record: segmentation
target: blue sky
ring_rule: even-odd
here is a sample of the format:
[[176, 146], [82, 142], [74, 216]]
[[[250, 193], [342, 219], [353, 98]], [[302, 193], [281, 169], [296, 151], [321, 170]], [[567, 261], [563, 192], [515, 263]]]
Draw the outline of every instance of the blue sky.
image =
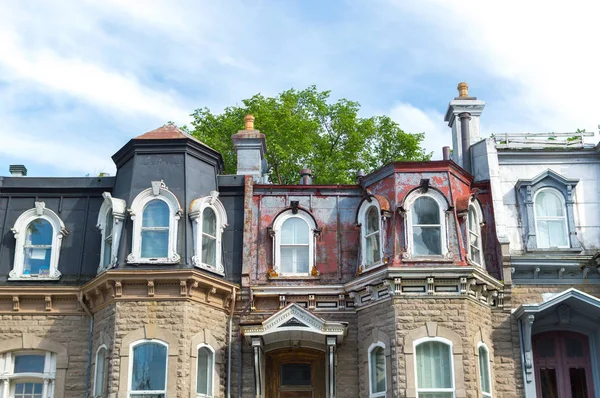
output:
[[456, 94], [457, 82], [468, 81], [471, 94], [487, 102], [482, 119], [482, 133], [572, 131], [580, 127], [595, 132], [600, 121], [600, 83], [597, 16], [600, 6], [590, 1], [549, 2], [545, 1], [338, 0], [322, 1], [133, 1], [101, 0], [26, 2], [16, 0], [0, 2], [0, 175], [8, 175], [8, 164], [26, 164], [30, 176], [79, 176], [115, 171], [110, 156], [133, 137], [172, 121], [184, 125], [195, 108], [207, 107], [216, 112], [254, 94], [274, 95], [291, 87], [299, 89], [315, 84], [321, 90], [331, 90], [333, 99], [343, 97], [360, 102], [363, 116], [388, 113], [408, 132], [426, 132], [425, 147], [439, 159], [442, 145], [451, 145], [450, 130], [442, 120], [448, 103]]

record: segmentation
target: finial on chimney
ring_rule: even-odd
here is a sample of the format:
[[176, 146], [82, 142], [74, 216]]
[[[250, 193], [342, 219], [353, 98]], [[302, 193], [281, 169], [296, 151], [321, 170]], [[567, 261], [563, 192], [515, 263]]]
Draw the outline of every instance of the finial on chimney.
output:
[[469, 96], [468, 93], [468, 84], [465, 82], [460, 82], [457, 87], [459, 93], [459, 97], [461, 98], [465, 98]]
[[254, 130], [254, 125], [255, 117], [251, 114], [249, 114], [245, 116], [244, 120], [245, 126], [245, 130]]

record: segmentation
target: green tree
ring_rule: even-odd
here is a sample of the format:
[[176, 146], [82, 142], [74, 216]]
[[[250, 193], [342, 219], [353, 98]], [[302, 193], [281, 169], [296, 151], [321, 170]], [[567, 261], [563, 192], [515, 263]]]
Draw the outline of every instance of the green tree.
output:
[[230, 136], [242, 128], [244, 115], [251, 113], [255, 116], [255, 128], [265, 134], [267, 139], [267, 158], [271, 180], [276, 183], [296, 185], [299, 181], [299, 171], [306, 166], [312, 169], [314, 184], [353, 184], [358, 170], [363, 169], [367, 173], [391, 161], [414, 161], [429, 160], [432, 154], [428, 154], [420, 147], [424, 133], [410, 134], [403, 132], [397, 124], [387, 116], [378, 116], [363, 118], [358, 116], [360, 105], [356, 102], [341, 99], [333, 103], [329, 101], [330, 91], [318, 91], [315, 85], [300, 91], [290, 89], [274, 97], [266, 97], [258, 93], [251, 98], [243, 100], [241, 105], [227, 107], [222, 114], [214, 114], [207, 108], [197, 109], [192, 115], [194, 119], [190, 133], [203, 142], [223, 154], [226, 173], [236, 173], [236, 159]]

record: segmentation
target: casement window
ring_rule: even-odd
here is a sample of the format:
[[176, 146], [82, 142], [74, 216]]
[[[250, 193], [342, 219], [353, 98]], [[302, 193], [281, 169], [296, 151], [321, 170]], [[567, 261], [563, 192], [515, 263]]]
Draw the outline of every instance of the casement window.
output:
[[128, 263], [162, 263], [167, 264], [178, 263], [180, 259], [177, 249], [177, 231], [180, 218], [182, 214], [182, 210], [176, 197], [165, 185], [162, 181], [152, 181], [152, 187], [141, 192], [132, 202], [130, 213], [133, 221], [132, 250], [127, 259]]
[[94, 385], [94, 398], [104, 397], [106, 390], [106, 381], [107, 359], [107, 347], [103, 344], [97, 349], [96, 354], [95, 362]]
[[227, 224], [227, 215], [224, 206], [219, 200], [217, 191], [212, 191], [210, 196], [194, 200], [190, 206], [190, 218], [193, 222], [194, 244], [194, 255], [191, 262], [197, 267], [222, 275], [224, 274], [224, 267], [222, 257], [222, 234]]
[[426, 338], [420, 340], [415, 343], [416, 383], [418, 398], [454, 398], [455, 389], [454, 386], [454, 376], [452, 352], [452, 346], [450, 341], [439, 338], [430, 339]]
[[469, 260], [479, 266], [484, 266], [484, 262], [482, 240], [481, 232], [482, 216], [482, 212], [477, 203], [473, 203], [469, 206], [468, 215], [468, 234], [467, 238], [468, 244], [468, 250]]
[[275, 250], [275, 269], [278, 274], [283, 276], [308, 275], [311, 271], [314, 264], [314, 233], [316, 225], [312, 217], [307, 213], [303, 211], [298, 211], [294, 214], [293, 210], [288, 210], [279, 215], [274, 222], [273, 227]]
[[448, 251], [448, 245], [446, 235], [446, 218], [445, 211], [448, 207], [447, 202], [443, 195], [437, 191], [430, 189], [425, 193], [417, 191], [412, 193], [405, 199], [406, 217], [407, 247], [407, 255], [410, 257], [422, 257], [446, 255]]
[[118, 246], [121, 234], [123, 223], [125, 216], [126, 205], [125, 201], [121, 199], [113, 198], [109, 192], [103, 193], [104, 201], [99, 212], [97, 226], [101, 232], [101, 238], [100, 263], [98, 269], [98, 273], [110, 268], [116, 264], [117, 260]]
[[55, 390], [56, 368], [56, 355], [52, 353], [33, 350], [31, 351], [18, 351], [10, 352], [0, 355], [0, 372], [3, 380], [0, 380], [0, 397], [23, 398], [50, 398], [54, 397]]
[[480, 386], [482, 395], [482, 397], [487, 398], [491, 398], [492, 395], [490, 364], [489, 351], [486, 345], [481, 342], [478, 347], [479, 371]]
[[209, 346], [204, 344], [198, 345], [197, 354], [196, 394], [197, 398], [212, 398], [214, 395], [213, 388], [213, 384], [215, 360], [215, 355], [214, 350]]
[[129, 387], [128, 398], [166, 398], [167, 390], [167, 373], [168, 345], [162, 341], [154, 340], [141, 340], [131, 344], [129, 383]]
[[382, 263], [383, 254], [382, 241], [382, 221], [381, 212], [377, 200], [371, 200], [371, 202], [365, 200], [359, 209], [357, 221], [360, 225], [361, 229], [361, 264], [365, 269]]
[[538, 248], [549, 248], [553, 247], [560, 248], [565, 248], [569, 247], [568, 238], [568, 230], [566, 212], [564, 199], [561, 193], [551, 188], [540, 189], [535, 195], [534, 202], [535, 223]]
[[386, 366], [385, 347], [383, 343], [379, 342], [372, 345], [369, 349], [369, 384], [370, 398], [385, 397], [387, 389], [386, 380]]
[[46, 207], [44, 202], [35, 202], [35, 208], [26, 211], [19, 216], [12, 230], [16, 239], [15, 254], [13, 268], [9, 274], [9, 280], [26, 280], [30, 279], [49, 280], [59, 279], [61, 275], [58, 268], [60, 250], [63, 237], [68, 233], [63, 222], [58, 215]]

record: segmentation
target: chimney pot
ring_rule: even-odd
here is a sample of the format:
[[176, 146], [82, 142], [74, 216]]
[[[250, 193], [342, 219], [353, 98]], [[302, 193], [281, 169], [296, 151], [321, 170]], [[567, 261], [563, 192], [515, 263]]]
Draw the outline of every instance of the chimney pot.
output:
[[442, 148], [443, 156], [443, 160], [450, 160], [450, 148], [449, 146], [445, 146]]
[[459, 93], [459, 97], [461, 98], [465, 98], [469, 97], [468, 92], [468, 84], [465, 82], [460, 82], [457, 87]]
[[312, 185], [312, 174], [311, 170], [307, 168], [303, 168], [300, 172], [301, 179], [300, 181], [300, 185]]
[[13, 177], [22, 177], [27, 176], [27, 168], [23, 165], [10, 165], [9, 167], [9, 171]]
[[251, 114], [249, 114], [244, 117], [245, 129], [246, 130], [254, 130], [254, 125], [255, 117]]

